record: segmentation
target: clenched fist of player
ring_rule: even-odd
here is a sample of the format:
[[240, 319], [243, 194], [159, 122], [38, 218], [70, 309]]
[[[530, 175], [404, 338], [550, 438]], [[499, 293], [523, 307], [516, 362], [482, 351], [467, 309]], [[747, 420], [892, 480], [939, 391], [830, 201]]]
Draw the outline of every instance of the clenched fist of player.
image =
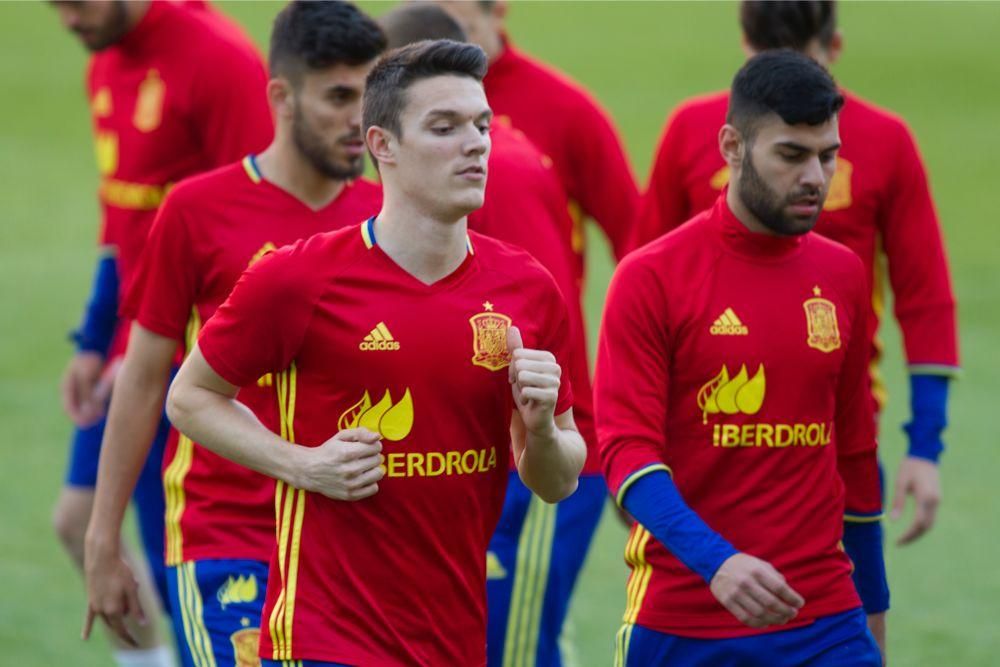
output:
[[507, 344], [511, 359], [508, 370], [515, 404], [527, 431], [536, 434], [549, 434], [555, 429], [554, 414], [560, 387], [561, 369], [554, 355], [548, 351], [525, 348], [518, 328], [513, 326], [507, 329]]
[[761, 628], [773, 625], [782, 625], [793, 619], [804, 604], [804, 599], [788, 585], [784, 577], [767, 562], [744, 553], [737, 553], [726, 560], [718, 570], [710, 582], [711, 591], [718, 601], [741, 622], [750, 627]]
[[355, 501], [374, 495], [378, 490], [378, 482], [384, 475], [384, 470], [381, 466], [381, 435], [364, 428], [343, 429], [318, 447], [304, 449], [300, 474], [300, 480], [295, 486], [338, 500]]

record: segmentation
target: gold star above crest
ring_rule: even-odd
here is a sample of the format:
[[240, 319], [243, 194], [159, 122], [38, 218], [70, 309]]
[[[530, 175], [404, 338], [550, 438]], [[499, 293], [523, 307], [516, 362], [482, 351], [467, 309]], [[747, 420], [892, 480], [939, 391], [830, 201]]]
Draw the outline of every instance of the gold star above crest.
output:
[[819, 286], [814, 286], [812, 290], [814, 295], [816, 296], [820, 296], [822, 292]]
[[485, 311], [490, 312], [494, 311], [494, 305], [488, 300], [483, 303], [483, 307]]

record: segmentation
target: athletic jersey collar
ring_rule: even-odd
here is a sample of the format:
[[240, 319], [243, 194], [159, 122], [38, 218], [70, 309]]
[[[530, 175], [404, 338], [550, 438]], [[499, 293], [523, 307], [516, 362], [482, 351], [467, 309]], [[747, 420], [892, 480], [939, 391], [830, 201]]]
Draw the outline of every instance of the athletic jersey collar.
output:
[[738, 219], [728, 206], [726, 199], [728, 185], [719, 196], [710, 216], [717, 222], [724, 246], [740, 255], [760, 260], [777, 260], [789, 257], [797, 253], [808, 234], [797, 236], [774, 236], [751, 231]]
[[165, 12], [170, 10], [167, 2], [154, 1], [149, 3], [146, 12], [135, 26], [130, 30], [114, 45], [126, 51], [140, 49], [147, 42], [148, 38], [156, 29]]
[[360, 225], [360, 233], [364, 244], [367, 249], [374, 252], [394, 270], [403, 275], [414, 284], [428, 290], [435, 290], [443, 289], [460, 281], [467, 274], [475, 255], [475, 249], [470, 236], [466, 233], [466, 256], [456, 269], [446, 276], [430, 284], [422, 282], [397, 264], [378, 244], [375, 232], [374, 224], [376, 216], [372, 216]]

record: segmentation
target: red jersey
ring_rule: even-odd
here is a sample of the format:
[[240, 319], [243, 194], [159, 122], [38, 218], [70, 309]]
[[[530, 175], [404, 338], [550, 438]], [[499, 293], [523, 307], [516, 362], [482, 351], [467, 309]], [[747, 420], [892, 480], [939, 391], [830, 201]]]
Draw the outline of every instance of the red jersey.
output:
[[[317, 211], [261, 177], [251, 156], [242, 161], [183, 181], [170, 192], [154, 223], [125, 310], [149, 331], [181, 341], [188, 350], [196, 339], [201, 327], [225, 300], [243, 271], [269, 251], [320, 232], [355, 224], [378, 211], [382, 200], [378, 187], [363, 180], [348, 184], [330, 204]], [[164, 457], [164, 490], [166, 502], [166, 564], [205, 559], [236, 559], [269, 560], [274, 546], [274, 481], [222, 458], [172, 430]], [[238, 398], [266, 423], [277, 424], [276, 402], [272, 376], [264, 376], [242, 388]]]
[[[860, 260], [846, 248], [812, 233], [799, 237], [774, 237], [750, 233], [734, 216], [721, 196], [714, 207], [680, 228], [630, 255], [620, 266], [610, 287], [599, 346], [595, 390], [599, 441], [609, 487], [620, 503], [630, 483], [651, 470], [669, 469], [686, 504], [736, 548], [772, 563], [807, 601], [792, 625], [861, 606], [851, 578], [851, 562], [840, 546], [846, 507], [849, 519], [870, 520], [881, 513], [873, 408], [865, 390], [867, 289]], [[680, 562], [644, 529], [635, 525], [625, 550], [631, 569], [625, 620], [662, 632], [695, 637], [730, 637], [762, 632], [743, 625], [714, 598], [704, 580]]]
[[86, 80], [95, 136], [97, 164], [100, 176], [99, 196], [103, 215], [101, 242], [117, 249], [119, 275], [124, 297], [154, 217], [169, 187], [183, 178], [239, 159], [248, 152], [265, 147], [272, 137], [272, 120], [266, 96], [267, 73], [253, 44], [212, 12], [188, 9], [173, 2], [154, 1], [136, 27], [114, 45], [93, 55]]
[[[522, 250], [471, 232], [467, 257], [452, 274], [427, 286], [392, 261], [375, 242], [369, 222], [361, 226], [320, 235], [277, 252], [251, 267], [200, 335], [199, 346], [210, 366], [229, 382], [243, 387], [267, 372], [276, 373], [282, 436], [305, 446], [318, 446], [344, 428], [365, 427], [382, 434], [385, 473], [376, 495], [357, 502], [337, 501], [277, 483], [276, 500], [278, 545], [271, 564], [261, 631], [261, 657], [278, 660], [305, 659], [364, 665], [480, 665], [485, 663], [486, 609], [485, 603], [486, 551], [504, 502], [513, 400], [507, 378], [506, 327], [520, 326], [526, 346], [551, 350], [563, 364], [569, 337], [564, 302], [551, 276]], [[572, 407], [570, 383], [562, 383], [556, 414]]]
[[633, 175], [617, 132], [608, 115], [583, 88], [555, 70], [532, 59], [518, 51], [505, 39], [503, 52], [491, 64], [483, 83], [489, 104], [497, 115], [509, 117], [515, 127], [523, 131], [540, 150], [552, 160], [570, 200], [574, 224], [572, 236], [567, 240], [578, 257], [578, 277], [582, 282], [584, 242], [582, 223], [585, 214], [598, 222], [611, 242], [617, 258], [624, 255], [637, 208], [639, 196]]
[[[848, 246], [864, 261], [871, 319], [868, 334], [872, 349], [873, 394], [880, 405], [886, 396], [875, 370], [882, 349], [876, 333], [883, 313], [886, 257], [895, 313], [904, 337], [906, 358], [913, 372], [954, 374], [958, 364], [955, 304], [939, 222], [930, 193], [926, 173], [910, 131], [899, 118], [845, 91], [846, 103], [838, 117], [842, 142], [836, 170], [826, 203], [814, 231]], [[711, 206], [728, 180], [728, 170], [717, 148], [718, 130], [725, 122], [728, 105], [728, 92], [687, 101], [676, 110], [667, 123], [642, 205], [634, 243], [639, 246], [666, 232]]]
[[576, 424], [588, 447], [588, 456], [582, 474], [600, 474], [600, 466], [593, 420], [593, 405], [588, 354], [580, 292], [571, 254], [561, 241], [561, 230], [568, 230], [572, 224], [567, 207], [567, 200], [550, 160], [546, 159], [522, 132], [498, 120], [491, 127], [492, 147], [488, 162], [489, 175], [484, 206], [469, 216], [469, 228], [520, 247], [525, 250], [552, 274], [568, 306], [571, 345], [569, 350], [570, 366], [565, 370], [574, 389], [574, 416]]

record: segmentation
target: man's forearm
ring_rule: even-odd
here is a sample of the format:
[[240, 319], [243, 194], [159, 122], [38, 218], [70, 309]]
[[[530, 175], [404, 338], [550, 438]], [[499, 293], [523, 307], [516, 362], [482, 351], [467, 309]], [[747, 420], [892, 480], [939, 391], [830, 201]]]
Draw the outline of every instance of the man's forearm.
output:
[[285, 482], [293, 486], [300, 486], [304, 447], [287, 442], [266, 428], [247, 407], [236, 400], [207, 389], [177, 382], [171, 390], [167, 402], [169, 418], [176, 428], [194, 441], [221, 456], [262, 474]]
[[88, 531], [88, 542], [106, 544], [116, 549], [120, 539], [121, 526], [128, 504], [151, 448], [162, 412], [168, 373], [144, 373], [132, 360], [126, 359], [116, 380], [103, 440], [95, 492], [95, 501]]
[[580, 473], [586, 458], [586, 445], [580, 433], [573, 429], [561, 429], [554, 424], [551, 431], [545, 434], [525, 433], [525, 448], [518, 465], [519, 474], [525, 485], [546, 502], [557, 502], [567, 497], [575, 491]]

